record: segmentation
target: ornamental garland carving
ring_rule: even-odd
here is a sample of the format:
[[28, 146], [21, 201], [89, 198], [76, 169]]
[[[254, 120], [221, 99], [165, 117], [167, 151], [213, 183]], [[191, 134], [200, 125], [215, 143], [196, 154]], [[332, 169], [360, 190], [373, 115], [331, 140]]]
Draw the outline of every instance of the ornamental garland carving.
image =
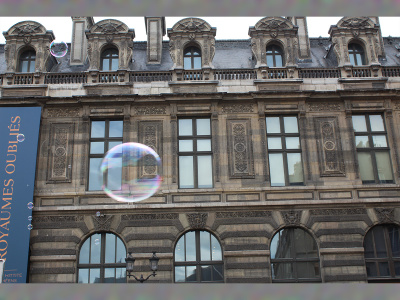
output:
[[241, 211], [237, 212], [216, 212], [216, 218], [248, 218], [267, 217], [271, 217], [272, 215], [271, 211]]
[[54, 117], [58, 118], [63, 117], [75, 117], [79, 116], [80, 110], [80, 108], [75, 107], [77, 108], [60, 108], [48, 109], [47, 117]]
[[222, 112], [225, 113], [249, 113], [253, 112], [253, 104], [233, 104], [229, 105], [223, 105], [222, 108]]
[[206, 213], [187, 213], [186, 215], [191, 229], [204, 229], [206, 225], [207, 217], [208, 219], [208, 214]]
[[340, 111], [341, 109], [341, 104], [339, 103], [309, 103], [309, 110], [312, 111]]
[[84, 216], [41, 216], [39, 217], [35, 217], [33, 220], [38, 223], [58, 223], [77, 222], [83, 222], [84, 220]]
[[326, 216], [330, 215], [334, 216], [347, 215], [364, 215], [367, 213], [365, 208], [354, 208], [352, 209], [320, 209], [310, 210], [310, 215], [326, 215]]
[[286, 225], [300, 225], [301, 215], [302, 215], [302, 211], [281, 211], [281, 214], [284, 221]]
[[121, 216], [121, 220], [123, 221], [138, 220], [156, 220], [167, 219], [171, 220], [180, 218], [178, 213], [160, 213], [158, 214], [138, 214], [126, 215], [126, 214]]
[[143, 106], [139, 107], [135, 107], [135, 114], [138, 115], [165, 115], [166, 113], [166, 107], [164, 106]]
[[370, 18], [366, 17], [356, 17], [348, 18], [350, 17], [341, 18], [343, 19], [338, 22], [338, 27], [351, 28], [368, 28], [373, 27], [371, 23], [372, 22], [373, 22]]
[[380, 223], [394, 222], [394, 208], [374, 208], [376, 215]]

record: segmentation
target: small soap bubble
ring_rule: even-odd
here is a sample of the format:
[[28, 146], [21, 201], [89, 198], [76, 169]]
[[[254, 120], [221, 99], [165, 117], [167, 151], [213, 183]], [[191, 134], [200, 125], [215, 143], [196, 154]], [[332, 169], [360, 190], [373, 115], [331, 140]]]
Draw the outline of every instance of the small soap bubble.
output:
[[53, 41], [52, 41], [49, 48], [50, 48], [50, 52], [54, 57], [58, 57], [58, 58], [62, 57], [66, 55], [68, 51], [68, 47], [66, 43], [62, 41], [59, 41], [55, 40]]
[[100, 244], [100, 240], [99, 239], [95, 239], [94, 243], [95, 243], [96, 246]]
[[22, 142], [26, 139], [25, 138], [24, 134], [21, 134], [21, 133], [17, 135], [17, 140], [18, 142]]
[[108, 196], [118, 201], [125, 202], [137, 202], [149, 198], [157, 191], [160, 186], [162, 178], [159, 174], [161, 166], [161, 161], [157, 153], [151, 148], [145, 145], [138, 143], [124, 143], [114, 147], [107, 152], [101, 163], [101, 173], [103, 177], [103, 183], [102, 188]]
[[96, 214], [97, 217], [100, 217], [101, 215], [100, 211], [97, 211]]
[[28, 209], [33, 209], [34, 206], [32, 202], [29, 202], [27, 205]]
[[27, 226], [28, 230], [32, 230], [33, 228], [32, 224], [30, 224]]
[[32, 221], [32, 216], [28, 216], [28, 220], [31, 221]]

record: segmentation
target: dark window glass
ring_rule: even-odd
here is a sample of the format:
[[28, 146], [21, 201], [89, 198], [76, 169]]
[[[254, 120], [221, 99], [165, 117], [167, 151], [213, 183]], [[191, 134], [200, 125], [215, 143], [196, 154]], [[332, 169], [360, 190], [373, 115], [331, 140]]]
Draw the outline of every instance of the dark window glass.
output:
[[267, 65], [270, 67], [282, 67], [283, 65], [283, 52], [281, 48], [279, 46], [275, 45], [269, 45], [266, 49], [266, 55]]
[[201, 69], [201, 53], [199, 48], [192, 46], [191, 47], [187, 47], [184, 52], [184, 69], [188, 70], [189, 69]]
[[101, 57], [101, 70], [104, 71], [114, 71], [118, 70], [118, 58], [119, 60], [118, 50], [114, 48], [109, 48], [102, 52]]
[[356, 43], [350, 43], [348, 46], [348, 48], [350, 63], [355, 66], [359, 66], [364, 65], [366, 64], [365, 59], [364, 51], [362, 46]]
[[379, 114], [368, 114], [364, 115], [356, 115], [352, 116], [355, 139], [358, 161], [360, 175], [363, 183], [393, 183], [393, 175], [389, 149], [389, 146], [387, 140], [383, 116]]
[[96, 233], [89, 237], [83, 244], [79, 252], [78, 273], [77, 279], [79, 283], [126, 283], [126, 265], [125, 261], [126, 255], [126, 249], [122, 240], [115, 235], [110, 233]]
[[212, 155], [211, 130], [210, 118], [195, 118], [193, 119], [179, 119], [178, 126], [178, 145], [179, 167], [179, 188], [213, 188]]
[[[103, 183], [103, 175], [100, 169], [101, 163], [106, 152], [115, 146], [121, 144], [123, 140], [122, 138], [123, 132], [123, 121], [117, 120], [102, 120], [100, 121], [92, 121], [91, 124], [89, 160], [89, 171], [88, 190], [101, 190]], [[122, 173], [122, 158], [114, 158], [113, 164], [121, 166], [121, 168], [114, 167], [105, 175], [107, 176], [106, 181], [107, 187], [112, 190], [119, 190], [121, 187]]]
[[366, 234], [364, 241], [364, 252], [368, 281], [384, 282], [385, 280], [393, 282], [393, 280], [400, 281], [400, 254], [399, 250], [400, 246], [400, 242], [399, 227], [396, 225], [376, 225]]
[[266, 117], [267, 143], [270, 172], [271, 186], [300, 185], [304, 183], [302, 160], [301, 155], [300, 140], [297, 117], [295, 116], [272, 116], [270, 117]]
[[175, 278], [175, 282], [224, 282], [223, 270], [222, 251], [219, 241], [210, 232], [204, 231], [188, 231], [177, 241], [175, 248], [174, 262]]
[[320, 282], [319, 256], [316, 242], [310, 234], [301, 228], [285, 228], [276, 233], [272, 239], [270, 248], [271, 260], [272, 278], [273, 282]]
[[19, 62], [19, 72], [35, 72], [35, 60], [36, 56], [35, 51], [31, 50], [29, 50], [24, 52], [20, 55]]

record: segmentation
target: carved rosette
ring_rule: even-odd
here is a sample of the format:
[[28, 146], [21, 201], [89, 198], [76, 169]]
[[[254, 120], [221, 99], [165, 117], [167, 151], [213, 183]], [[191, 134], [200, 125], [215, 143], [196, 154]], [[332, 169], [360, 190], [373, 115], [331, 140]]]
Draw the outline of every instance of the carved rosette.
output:
[[302, 215], [302, 211], [281, 211], [281, 214], [284, 221], [286, 225], [294, 225], [296, 226], [300, 225], [301, 215]]
[[52, 123], [50, 129], [50, 134], [51, 138], [50, 140], [48, 170], [48, 176], [47, 180], [54, 182], [71, 182], [72, 167], [73, 147], [74, 127], [74, 123]]
[[[139, 142], [151, 148], [162, 158], [162, 121], [139, 121]], [[161, 170], [158, 169], [155, 159], [152, 155], [148, 155], [144, 157], [143, 165], [139, 168], [140, 175], [139, 173], [140, 178], [146, 177], [152, 175], [161, 174]]]
[[250, 136], [251, 128], [249, 118], [244, 120], [227, 120], [228, 140], [228, 146], [229, 164], [230, 174], [231, 178], [254, 178], [254, 166], [252, 150], [252, 146]]
[[111, 228], [111, 224], [114, 217], [113, 215], [109, 216], [110, 215], [102, 215], [98, 217], [96, 216], [92, 216], [92, 218], [94, 226], [94, 230], [97, 231], [109, 231]]
[[340, 135], [338, 126], [338, 122], [336, 116], [331, 118], [315, 118], [315, 129], [317, 137], [317, 142], [319, 158], [321, 176], [345, 176], [345, 168], [342, 153], [340, 141]]
[[394, 222], [394, 208], [374, 208], [375, 212], [376, 215], [380, 223], [389, 223]]
[[208, 214], [206, 213], [187, 213], [186, 216], [188, 221], [191, 228], [192, 229], [204, 229], [206, 225], [207, 217], [208, 219]]

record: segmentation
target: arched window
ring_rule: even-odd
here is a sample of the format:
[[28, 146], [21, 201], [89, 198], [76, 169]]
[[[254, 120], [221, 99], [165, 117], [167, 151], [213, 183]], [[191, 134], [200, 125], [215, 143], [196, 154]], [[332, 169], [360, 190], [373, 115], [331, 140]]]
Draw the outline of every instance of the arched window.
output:
[[126, 283], [126, 264], [125, 259], [127, 254], [125, 245], [120, 238], [113, 234], [104, 232], [91, 235], [83, 244], [79, 252], [78, 273], [78, 283]]
[[220, 244], [214, 235], [206, 231], [189, 231], [180, 237], [175, 247], [174, 265], [175, 271], [175, 282], [224, 282], [223, 269], [222, 252]]
[[20, 56], [19, 60], [19, 64], [18, 71], [21, 72], [34, 72], [35, 70], [35, 60], [36, 56], [35, 51], [31, 50], [26, 50], [28, 51], [24, 51]]
[[115, 48], [109, 48], [105, 50], [104, 50], [101, 55], [101, 70], [104, 71], [114, 71], [118, 70], [119, 59], [118, 50]]
[[300, 228], [284, 228], [273, 236], [270, 249], [271, 256], [272, 282], [321, 282], [318, 250], [316, 242], [308, 232]]
[[350, 62], [353, 66], [359, 66], [364, 65], [366, 64], [365, 59], [364, 51], [362, 46], [356, 43], [351, 43], [348, 45], [348, 49]]
[[378, 225], [369, 230], [364, 239], [364, 252], [368, 281], [385, 282], [400, 282], [400, 234], [399, 226], [395, 225]]
[[281, 48], [279, 46], [275, 45], [268, 45], [266, 49], [266, 53], [267, 65], [270, 67], [282, 67], [283, 65], [283, 52]]
[[184, 69], [201, 69], [201, 52], [199, 48], [192, 46], [188, 47], [187, 47], [184, 52]]

